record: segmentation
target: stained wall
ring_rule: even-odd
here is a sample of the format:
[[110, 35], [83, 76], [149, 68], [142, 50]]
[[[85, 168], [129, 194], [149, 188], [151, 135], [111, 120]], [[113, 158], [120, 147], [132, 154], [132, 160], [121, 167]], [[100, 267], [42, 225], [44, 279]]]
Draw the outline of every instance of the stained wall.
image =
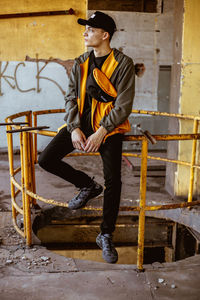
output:
[[[183, 32], [182, 37], [182, 44], [181, 67], [180, 86], [179, 109], [179, 113], [188, 114], [195, 116], [200, 116], [200, 103], [199, 99], [200, 95], [200, 56], [199, 52], [200, 46], [200, 34], [199, 30], [200, 26], [200, 21], [199, 17], [200, 9], [200, 2], [197, 0], [184, 0], [184, 10], [182, 28]], [[177, 195], [183, 196], [187, 194], [189, 185], [184, 183], [189, 182], [190, 174], [190, 168], [179, 165], [175, 174], [174, 190]], [[191, 162], [192, 156], [192, 142], [189, 141], [185, 142], [179, 142], [178, 149], [178, 159], [188, 162]], [[193, 122], [185, 121], [181, 121], [179, 125], [180, 127], [180, 133], [193, 133]], [[200, 176], [199, 172], [195, 172], [194, 192], [200, 195], [200, 181], [199, 183]], [[197, 149], [196, 165], [200, 162], [199, 153], [200, 146], [198, 142]]]
[[[11, 114], [21, 111], [60, 108], [64, 107], [63, 99], [68, 81], [68, 73], [73, 59], [85, 50], [82, 37], [84, 27], [76, 25], [77, 17], [85, 17], [87, 10], [87, 1], [68, 1], [64, 0], [54, 1], [29, 1], [21, 0], [17, 2], [17, 8], [11, 0], [0, 1], [0, 14], [30, 12], [52, 10], [60, 10], [72, 8], [75, 10], [75, 15], [67, 16], [57, 16], [33, 17], [17, 19], [0, 19], [0, 37], [2, 42], [0, 46], [0, 119], [3, 123], [4, 118]], [[116, 21], [118, 30], [113, 37], [112, 46], [117, 48], [133, 58], [135, 63], [144, 63], [146, 69], [143, 77], [136, 79], [136, 92], [133, 109], [157, 110], [159, 106], [158, 88], [159, 76], [159, 66], [164, 65], [171, 66], [173, 62], [173, 28], [174, 0], [164, 0], [164, 12], [150, 13], [107, 11]], [[145, 127], [156, 133], [166, 131], [166, 125], [160, 120], [156, 121], [151, 117], [146, 117], [141, 120]], [[54, 129], [63, 123], [63, 116], [41, 117], [40, 125], [47, 125]], [[5, 131], [0, 128], [0, 149], [5, 149], [7, 145]], [[48, 138], [42, 137], [39, 143], [40, 150], [48, 142]], [[132, 123], [141, 121], [132, 115], [130, 119]], [[46, 63], [44, 62], [51, 57], [59, 59]], [[93, 11], [88, 11], [89, 16]]]
[[[16, 17], [0, 19], [0, 122], [4, 122], [5, 117], [18, 112], [28, 110], [37, 110], [59, 108], [64, 108], [64, 97], [68, 81], [69, 72], [72, 64], [72, 60], [81, 53], [85, 51], [84, 40], [80, 38], [85, 28], [77, 24], [77, 17], [85, 18], [87, 9], [87, 0], [59, 0], [55, 1], [49, 0], [20, 0], [16, 1], [8, 0], [2, 0], [0, 3], [0, 15], [40, 12], [69, 10], [71, 7], [75, 12], [75, 14], [69, 15], [57, 15], [26, 17]], [[39, 125], [49, 125], [53, 131], [63, 123], [63, 115], [59, 116], [53, 115], [50, 120], [47, 116], [41, 118]], [[7, 147], [5, 128], [0, 127], [0, 148], [3, 152]], [[48, 138], [44, 137], [39, 139], [39, 149], [48, 142]], [[16, 134], [14, 145], [19, 147], [18, 138]]]

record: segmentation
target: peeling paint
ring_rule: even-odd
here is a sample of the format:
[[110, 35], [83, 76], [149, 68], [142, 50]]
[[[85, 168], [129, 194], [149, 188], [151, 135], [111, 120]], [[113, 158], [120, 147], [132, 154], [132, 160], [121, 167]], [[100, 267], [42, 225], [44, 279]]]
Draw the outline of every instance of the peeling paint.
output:
[[161, 53], [160, 52], [160, 49], [158, 48], [155, 49], [157, 54]]
[[135, 72], [138, 77], [142, 77], [143, 76], [146, 69], [144, 64], [142, 63], [137, 63], [135, 66]]

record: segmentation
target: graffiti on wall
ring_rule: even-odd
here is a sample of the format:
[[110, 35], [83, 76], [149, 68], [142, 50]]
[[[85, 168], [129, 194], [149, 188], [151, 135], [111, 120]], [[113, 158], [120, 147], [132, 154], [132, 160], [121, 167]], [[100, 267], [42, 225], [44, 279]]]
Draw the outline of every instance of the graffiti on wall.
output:
[[[2, 85], [3, 81], [6, 82], [11, 89], [16, 89], [20, 92], [23, 93], [27, 93], [31, 91], [36, 91], [34, 92], [40, 93], [41, 91], [40, 82], [41, 80], [45, 80], [49, 81], [57, 87], [64, 96], [66, 93], [61, 86], [56, 80], [51, 78], [47, 76], [43, 76], [42, 73], [45, 69], [49, 63], [54, 62], [52, 63], [57, 63], [61, 65], [65, 68], [66, 72], [66, 75], [69, 76], [73, 64], [73, 60], [69, 60], [63, 61], [65, 60], [51, 58], [47, 59], [39, 59], [37, 54], [35, 58], [31, 58], [28, 56], [26, 56], [25, 61], [30, 62], [35, 62], [36, 66], [36, 75], [34, 76], [35, 82], [34, 86], [31, 87], [27, 89], [22, 88], [22, 86], [20, 86], [20, 72], [22, 72], [22, 68], [26, 68], [26, 66], [27, 66], [25, 62], [20, 62], [15, 66], [13, 70], [9, 72], [8, 69], [10, 62], [6, 62], [4, 66], [0, 60], [0, 96], [4, 96], [4, 93]], [[34, 80], [33, 81], [32, 79], [31, 84], [33, 84]], [[42, 61], [44, 64], [41, 66]]]
[[[40, 81], [45, 80], [49, 81], [57, 87], [64, 96], [66, 93], [61, 86], [58, 81], [47, 76], [43, 76], [42, 73], [45, 69], [49, 63], [56, 63], [64, 67], [66, 72], [66, 76], [69, 77], [70, 72], [74, 62], [74, 60], [63, 60], [55, 58], [43, 59], [39, 59], [37, 53], [35, 58], [31, 58], [28, 56], [26, 56], [25, 61], [17, 63], [17, 64], [14, 68], [14, 70], [10, 71], [8, 69], [10, 62], [6, 61], [4, 65], [0, 60], [0, 96], [4, 95], [2, 84], [4, 80], [11, 89], [15, 89], [22, 93], [27, 93], [33, 91], [37, 93], [41, 93], [41, 88]], [[22, 88], [20, 85], [21, 78], [22, 68], [26, 68], [27, 66], [25, 62], [34, 62], [36, 66], [36, 74], [34, 77], [35, 81], [35, 85], [27, 89]], [[135, 72], [138, 77], [142, 77], [145, 71], [145, 67], [144, 64], [135, 64]], [[31, 80], [31, 84], [33, 84], [34, 80]], [[41, 62], [43, 64], [41, 67]]]

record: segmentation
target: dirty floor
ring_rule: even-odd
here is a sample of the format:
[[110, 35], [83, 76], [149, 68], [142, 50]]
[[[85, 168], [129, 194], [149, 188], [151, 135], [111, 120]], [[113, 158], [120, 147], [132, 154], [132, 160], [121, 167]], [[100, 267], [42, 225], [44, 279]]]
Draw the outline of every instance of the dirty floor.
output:
[[[155, 263], [144, 266], [146, 272], [138, 273], [135, 265], [113, 265], [86, 260], [74, 259], [58, 255], [48, 250], [43, 246], [34, 244], [31, 248], [27, 248], [23, 239], [17, 234], [12, 225], [10, 201], [9, 172], [8, 168], [7, 155], [0, 155], [0, 277], [0, 300], [31, 300], [40, 300], [77, 300], [81, 299], [86, 300], [117, 299], [115, 300], [149, 299], [182, 299], [198, 300], [200, 291], [200, 256], [198, 255], [172, 263]], [[52, 198], [58, 201], [69, 201], [76, 191], [73, 187], [52, 175], [44, 172], [36, 165], [37, 189], [38, 194], [47, 198]], [[123, 187], [122, 194], [122, 205], [137, 205], [139, 197], [139, 163], [131, 159], [134, 169], [129, 168], [123, 161], [122, 172]], [[147, 201], [154, 203], [164, 202], [169, 203], [173, 199], [164, 191], [164, 177], [155, 170], [148, 179], [147, 188]], [[83, 166], [90, 176], [94, 175], [97, 182], [104, 183], [100, 166], [101, 162], [99, 157], [79, 158], [66, 158], [77, 167]], [[16, 168], [19, 164], [19, 157], [15, 155]], [[39, 204], [45, 208], [46, 204]], [[15, 176], [19, 180], [20, 176]]]

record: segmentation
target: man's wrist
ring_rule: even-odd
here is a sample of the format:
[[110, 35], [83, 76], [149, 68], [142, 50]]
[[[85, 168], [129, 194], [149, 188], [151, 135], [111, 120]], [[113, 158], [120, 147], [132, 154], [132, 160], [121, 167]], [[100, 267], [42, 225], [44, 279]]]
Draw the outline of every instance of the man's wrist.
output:
[[81, 128], [78, 127], [74, 128], [71, 132], [71, 133], [81, 130], [79, 129]]
[[70, 124], [67, 124], [67, 128], [70, 133], [72, 133], [73, 130], [77, 128], [80, 128], [80, 124], [78, 123], [74, 123]]
[[109, 132], [105, 129], [107, 128], [104, 128], [102, 125], [98, 130], [98, 134], [99, 132], [103, 137]]

